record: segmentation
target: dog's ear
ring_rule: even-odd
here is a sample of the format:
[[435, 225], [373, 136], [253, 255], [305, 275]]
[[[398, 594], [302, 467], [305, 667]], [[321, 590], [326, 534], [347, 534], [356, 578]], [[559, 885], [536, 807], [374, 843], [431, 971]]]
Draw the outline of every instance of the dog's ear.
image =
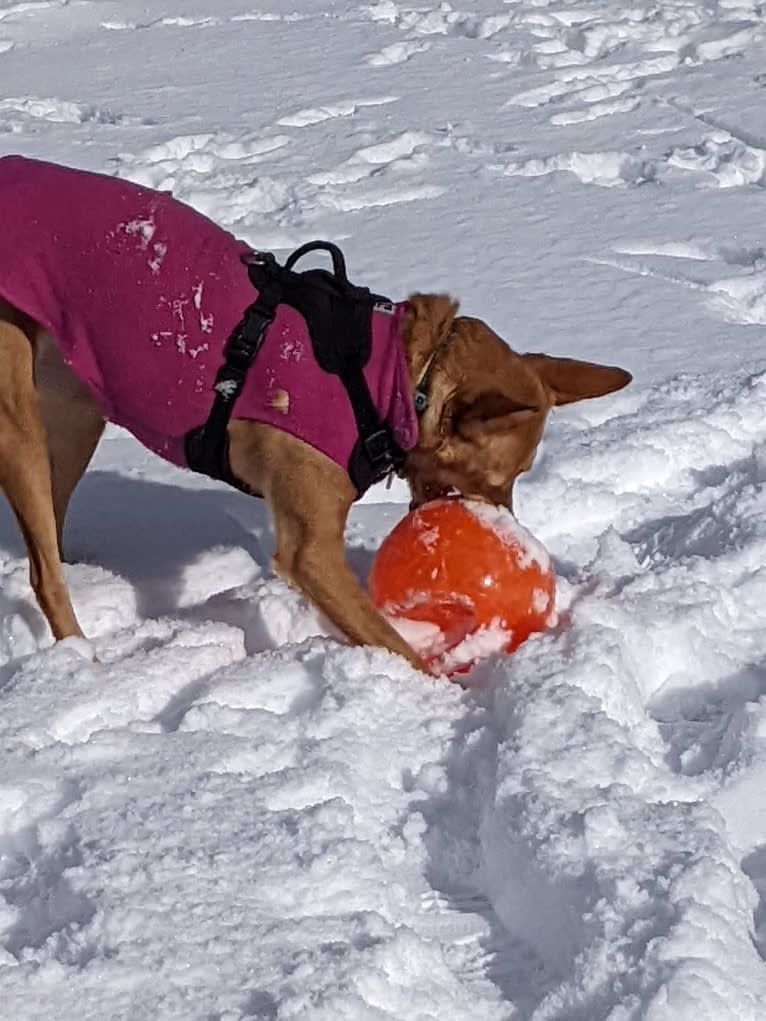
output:
[[474, 392], [463, 390], [456, 393], [448, 407], [447, 414], [453, 432], [468, 440], [473, 440], [479, 436], [491, 435], [508, 430], [528, 420], [534, 415], [538, 413], [540, 409], [518, 402], [496, 390]]
[[555, 405], [560, 406], [581, 400], [603, 396], [623, 388], [632, 380], [632, 375], [621, 368], [582, 361], [574, 359], [554, 357], [541, 354], [523, 354], [524, 362], [536, 373], [543, 384], [552, 396]]
[[446, 294], [429, 294], [415, 293], [408, 298], [409, 312], [409, 334], [413, 342], [424, 350], [430, 352], [435, 343], [447, 336], [458, 311], [459, 303]]

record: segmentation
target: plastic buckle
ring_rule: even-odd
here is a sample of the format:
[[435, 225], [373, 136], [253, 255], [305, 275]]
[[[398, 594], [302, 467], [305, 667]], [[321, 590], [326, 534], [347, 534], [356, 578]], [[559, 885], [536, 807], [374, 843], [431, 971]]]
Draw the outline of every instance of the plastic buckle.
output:
[[394, 464], [391, 452], [389, 435], [385, 429], [380, 429], [366, 438], [364, 441], [364, 445], [368, 458], [377, 472], [382, 472], [390, 470]]
[[224, 369], [231, 373], [239, 375], [244, 375], [250, 365], [254, 353], [253, 346], [238, 332], [230, 340], [226, 348]]
[[273, 320], [273, 316], [264, 313], [252, 306], [245, 314], [243, 321], [229, 340], [225, 350], [226, 364], [242, 372], [247, 371], [263, 341], [266, 329]]
[[257, 251], [250, 251], [241, 256], [242, 262], [246, 265], [263, 266], [276, 263], [275, 257], [271, 252]]

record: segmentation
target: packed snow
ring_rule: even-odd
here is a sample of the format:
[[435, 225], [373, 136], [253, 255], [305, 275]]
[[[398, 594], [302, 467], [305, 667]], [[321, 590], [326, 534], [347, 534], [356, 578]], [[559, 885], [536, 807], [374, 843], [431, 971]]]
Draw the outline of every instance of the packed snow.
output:
[[[0, 1014], [9, 1021], [385, 1021], [761, 1021], [766, 1015], [766, 172], [766, 8], [757, 0], [377, 0], [152, 0], [0, 0], [0, 154], [16, 152], [127, 177], [176, 194], [256, 246], [281, 254], [314, 236], [342, 243], [353, 279], [399, 300], [412, 290], [446, 289], [520, 349], [591, 358], [628, 367], [636, 381], [614, 397], [553, 412], [535, 467], [515, 491], [518, 516], [550, 553], [557, 574], [561, 624], [509, 656], [495, 654], [456, 684], [428, 679], [383, 650], [350, 648], [269, 569], [273, 533], [263, 504], [162, 463], [116, 429], [109, 431], [73, 502], [67, 536], [71, 595], [98, 661], [77, 641], [54, 645], [30, 592], [23, 547], [10, 511], [0, 507]], [[376, 547], [407, 509], [405, 487], [376, 488], [355, 508], [346, 534], [350, 564], [364, 579]]]

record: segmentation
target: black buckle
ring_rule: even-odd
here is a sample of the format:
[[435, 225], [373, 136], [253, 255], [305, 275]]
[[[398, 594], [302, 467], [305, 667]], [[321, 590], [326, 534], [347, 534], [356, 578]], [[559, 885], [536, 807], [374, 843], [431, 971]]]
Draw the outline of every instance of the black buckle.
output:
[[390, 470], [394, 465], [394, 460], [392, 454], [390, 437], [388, 431], [382, 428], [366, 437], [363, 442], [366, 453], [372, 465], [376, 471], [383, 472]]
[[273, 314], [261, 311], [256, 305], [250, 307], [246, 312], [244, 318], [229, 340], [225, 352], [226, 362], [239, 371], [246, 371], [262, 343], [266, 329], [273, 320]]
[[277, 261], [273, 253], [266, 251], [247, 251], [241, 257], [242, 263], [248, 266], [254, 266], [258, 267], [273, 266], [277, 265]]

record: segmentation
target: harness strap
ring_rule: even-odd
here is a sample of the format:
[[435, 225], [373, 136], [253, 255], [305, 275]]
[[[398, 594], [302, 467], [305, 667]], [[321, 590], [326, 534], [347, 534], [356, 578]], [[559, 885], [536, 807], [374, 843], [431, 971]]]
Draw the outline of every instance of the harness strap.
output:
[[439, 355], [448, 347], [452, 337], [451, 331], [439, 339], [427, 360], [416, 383], [414, 394], [414, 404], [416, 412], [419, 418], [424, 414], [430, 402], [430, 393], [431, 379], [436, 366]]
[[[247, 310], [227, 342], [224, 362], [217, 374], [214, 386], [215, 397], [207, 422], [187, 434], [185, 448], [187, 464], [192, 469], [245, 490], [245, 486], [234, 477], [229, 466], [227, 429], [232, 410], [280, 303], [289, 304], [305, 318], [317, 362], [324, 370], [337, 375], [347, 392], [356, 421], [358, 436], [347, 470], [359, 493], [403, 465], [405, 456], [387, 426], [381, 422], [363, 372], [371, 351], [373, 305], [386, 300], [348, 282], [342, 251], [328, 242], [314, 241], [295, 250], [282, 268], [271, 253], [253, 253], [245, 257], [250, 279], [258, 291], [258, 298]], [[293, 266], [304, 254], [320, 249], [331, 253], [333, 274], [320, 269], [295, 273]]]
[[348, 471], [354, 483], [361, 492], [404, 464], [404, 454], [394, 441], [388, 428], [382, 425], [367, 385], [361, 366], [352, 366], [338, 374], [348, 394], [356, 421], [359, 438], [352, 452]]
[[[267, 330], [274, 318], [283, 293], [278, 277], [269, 274], [259, 292], [257, 300], [246, 309], [242, 319], [232, 332], [225, 346], [225, 359], [217, 373], [213, 389], [215, 396], [207, 422], [189, 432], [185, 441], [186, 462], [192, 470], [226, 482], [240, 489], [247, 491], [245, 486], [233, 476], [229, 465], [227, 428], [233, 407], [242, 389], [249, 369], [265, 339]], [[266, 253], [258, 258], [275, 261], [273, 255]]]
[[[381, 422], [363, 371], [372, 351], [372, 315], [376, 303], [390, 305], [389, 299], [353, 284], [348, 279], [343, 253], [336, 245], [321, 241], [313, 241], [303, 245], [290, 255], [280, 272], [283, 288], [282, 301], [296, 309], [307, 324], [316, 361], [322, 369], [338, 376], [346, 391], [355, 417], [358, 436], [347, 467], [352, 481], [360, 492], [402, 466], [405, 457], [387, 427]], [[319, 250], [327, 252], [332, 258], [332, 274], [319, 268], [294, 273], [295, 263], [306, 254]], [[273, 271], [271, 266], [253, 266], [251, 272], [253, 283], [259, 288], [264, 274]]]

